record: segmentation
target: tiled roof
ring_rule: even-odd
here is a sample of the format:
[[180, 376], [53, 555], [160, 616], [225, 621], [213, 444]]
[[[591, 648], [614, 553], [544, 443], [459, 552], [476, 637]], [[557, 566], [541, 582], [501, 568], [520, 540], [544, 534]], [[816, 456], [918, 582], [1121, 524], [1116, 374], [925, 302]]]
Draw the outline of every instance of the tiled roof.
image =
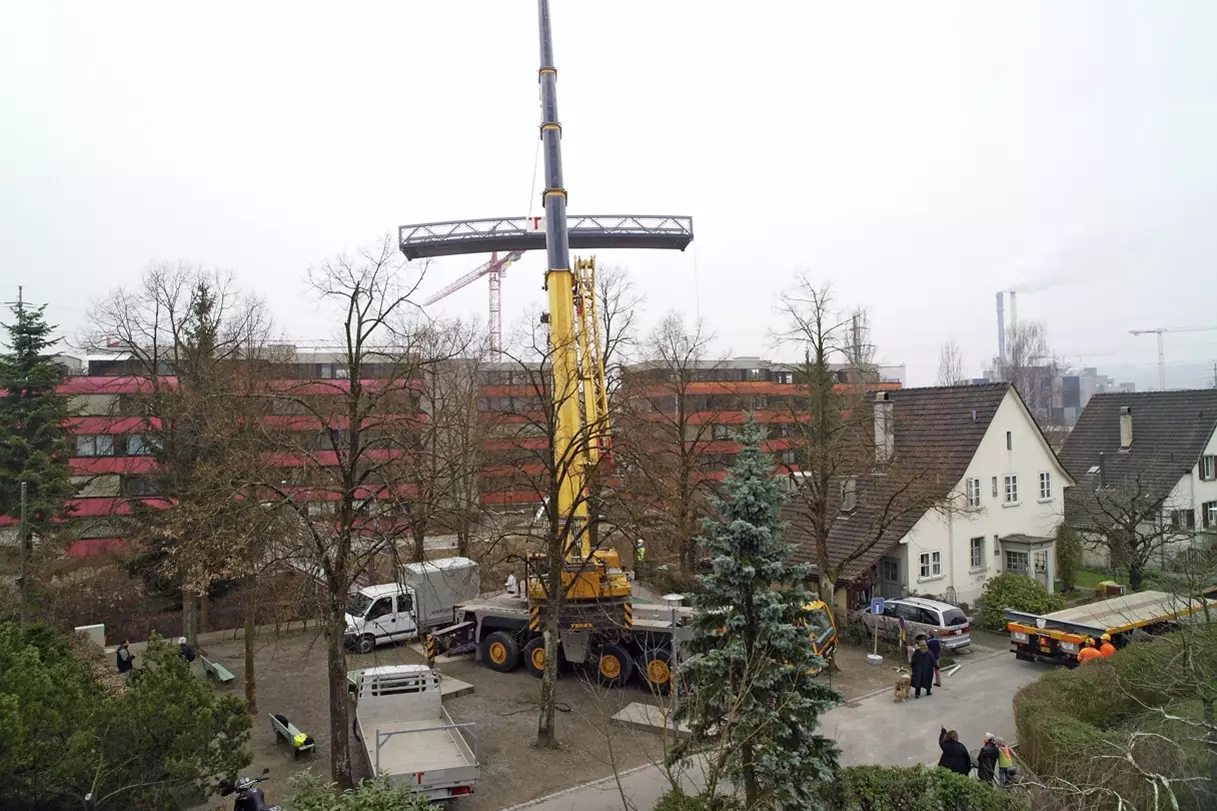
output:
[[[1098, 468], [1101, 452], [1103, 456], [1103, 477], [1107, 486], [1115, 488], [1135, 488], [1146, 501], [1157, 502], [1165, 498], [1184, 474], [1195, 465], [1217, 426], [1217, 389], [1202, 390], [1132, 393], [1106, 393], [1093, 395], [1060, 451], [1060, 460], [1079, 484], [1065, 492], [1066, 521], [1076, 526], [1088, 526], [1095, 492], [1100, 483]], [[1120, 449], [1120, 413], [1122, 406], [1131, 408], [1133, 441], [1127, 452]]]
[[[832, 523], [828, 539], [829, 557], [835, 561], [843, 561], [879, 536], [879, 541], [845, 568], [845, 577], [853, 579], [872, 566], [914, 526], [934, 501], [942, 499], [963, 476], [1011, 385], [1004, 383], [905, 389], [888, 393], [893, 406], [895, 460], [892, 473], [859, 477], [856, 486], [857, 508], [848, 515], [839, 513], [837, 503], [831, 506]], [[788, 525], [785, 538], [797, 545], [791, 561], [815, 564], [816, 554], [804, 503], [793, 494], [782, 514]]]

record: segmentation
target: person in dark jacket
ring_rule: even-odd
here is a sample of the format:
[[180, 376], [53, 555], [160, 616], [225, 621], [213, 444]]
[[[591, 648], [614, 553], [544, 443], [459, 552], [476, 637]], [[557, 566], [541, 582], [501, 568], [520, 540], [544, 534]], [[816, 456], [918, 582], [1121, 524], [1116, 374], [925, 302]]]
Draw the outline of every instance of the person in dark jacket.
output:
[[935, 636], [931, 634], [926, 641], [927, 647], [934, 658], [934, 686], [941, 687], [941, 677], [940, 662], [942, 650], [941, 641]]
[[118, 672], [125, 675], [133, 669], [135, 655], [129, 649], [129, 641], [125, 639], [116, 651], [116, 664]]
[[996, 779], [997, 765], [999, 753], [993, 733], [986, 733], [983, 745], [977, 757], [977, 771], [979, 779], [990, 784], [994, 783]]
[[919, 698], [921, 690], [925, 690], [927, 696], [931, 696], [934, 678], [934, 659], [926, 644], [924, 638], [919, 638], [915, 649], [910, 660], [912, 685], [914, 689], [914, 699]]
[[938, 765], [967, 777], [972, 770], [972, 761], [971, 756], [965, 745], [959, 742], [957, 731], [944, 728], [940, 729], [939, 742], [942, 753]]
[[192, 663], [196, 657], [196, 652], [193, 646], [189, 645], [185, 637], [178, 638], [179, 653], [188, 663]]

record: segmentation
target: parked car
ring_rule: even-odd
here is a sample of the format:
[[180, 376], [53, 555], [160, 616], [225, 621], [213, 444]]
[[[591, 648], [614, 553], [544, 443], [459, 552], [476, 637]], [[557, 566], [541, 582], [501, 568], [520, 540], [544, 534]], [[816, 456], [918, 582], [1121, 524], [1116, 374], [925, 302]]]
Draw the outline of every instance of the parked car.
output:
[[906, 639], [910, 642], [919, 634], [933, 635], [939, 638], [944, 648], [951, 651], [971, 645], [970, 620], [959, 607], [944, 602], [920, 597], [907, 597], [885, 600], [883, 615], [874, 615], [868, 610], [864, 616], [864, 622], [872, 634], [877, 623], [880, 635], [887, 638], [899, 638], [900, 620], [904, 621]]

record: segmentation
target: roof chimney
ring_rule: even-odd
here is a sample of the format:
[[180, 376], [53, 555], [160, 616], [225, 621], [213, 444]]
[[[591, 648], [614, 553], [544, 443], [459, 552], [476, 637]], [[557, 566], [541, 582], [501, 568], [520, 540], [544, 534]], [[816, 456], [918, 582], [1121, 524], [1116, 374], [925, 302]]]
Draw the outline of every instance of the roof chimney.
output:
[[894, 404], [890, 399], [890, 393], [886, 391], [876, 393], [874, 409], [874, 432], [876, 461], [881, 464], [889, 462], [894, 454]]
[[1099, 453], [1098, 467], [1099, 479], [1099, 487], [1104, 489], [1107, 485], [1106, 474], [1105, 453], [1101, 451]]
[[1120, 408], [1120, 447], [1121, 451], [1126, 451], [1130, 449], [1133, 443], [1133, 428], [1131, 407], [1124, 406]]

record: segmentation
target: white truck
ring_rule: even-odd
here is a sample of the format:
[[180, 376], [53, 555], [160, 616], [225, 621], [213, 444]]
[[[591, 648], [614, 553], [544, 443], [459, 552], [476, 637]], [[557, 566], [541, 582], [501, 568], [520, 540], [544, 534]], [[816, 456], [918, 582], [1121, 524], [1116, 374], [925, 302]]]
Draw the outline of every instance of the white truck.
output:
[[458, 605], [476, 599], [479, 592], [480, 574], [477, 562], [461, 557], [451, 557], [404, 565], [399, 569], [398, 582], [364, 587], [350, 596], [346, 616], [346, 645], [360, 653], [369, 653], [381, 645], [413, 639], [434, 628], [449, 625], [454, 621], [454, 608]]
[[443, 704], [438, 674], [425, 665], [397, 665], [370, 668], [360, 671], [356, 680], [354, 733], [363, 745], [373, 774], [386, 776], [393, 785], [404, 787], [435, 802], [472, 794], [480, 773], [477, 751], [477, 725], [473, 723], [454, 723]]

